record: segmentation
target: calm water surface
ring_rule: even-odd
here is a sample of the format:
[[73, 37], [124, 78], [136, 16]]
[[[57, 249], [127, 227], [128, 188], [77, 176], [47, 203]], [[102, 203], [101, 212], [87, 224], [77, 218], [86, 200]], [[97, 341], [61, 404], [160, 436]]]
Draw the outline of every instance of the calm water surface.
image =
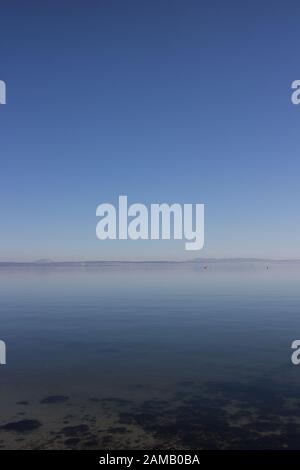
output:
[[300, 368], [291, 364], [291, 342], [300, 337], [300, 264], [270, 264], [269, 269], [262, 263], [209, 264], [207, 270], [199, 263], [184, 264], [135, 264], [71, 267], [0, 267], [0, 337], [7, 343], [7, 366], [0, 366], [0, 417], [1, 421], [0, 444], [3, 448], [129, 448], [201, 449], [220, 448], [300, 448]]

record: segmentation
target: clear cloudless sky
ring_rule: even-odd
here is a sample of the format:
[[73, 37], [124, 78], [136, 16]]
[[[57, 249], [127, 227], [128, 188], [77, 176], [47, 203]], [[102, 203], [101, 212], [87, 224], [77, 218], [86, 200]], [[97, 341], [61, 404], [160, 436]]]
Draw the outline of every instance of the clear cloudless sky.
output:
[[[300, 258], [300, 107], [291, 104], [291, 82], [300, 78], [299, 44], [300, 40], [300, 1], [168, 0], [81, 0], [67, 1], [1, 0], [0, 5], [0, 79], [7, 82], [7, 104], [0, 107], [0, 205], [1, 211], [0, 260], [31, 260], [46, 258], [61, 260], [102, 259], [184, 259], [198, 256]], [[199, 252], [185, 252], [183, 242], [141, 241], [101, 242], [96, 238], [96, 206], [102, 202], [116, 203], [119, 194], [127, 194], [130, 202], [154, 203], [158, 202], [205, 203], [205, 248]]]

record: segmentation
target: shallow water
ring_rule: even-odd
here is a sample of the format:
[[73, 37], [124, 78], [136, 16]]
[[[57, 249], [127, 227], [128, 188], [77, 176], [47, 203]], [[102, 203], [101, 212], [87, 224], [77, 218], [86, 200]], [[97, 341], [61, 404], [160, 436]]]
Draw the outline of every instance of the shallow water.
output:
[[140, 264], [115, 265], [0, 267], [0, 337], [7, 343], [7, 365], [0, 367], [1, 418], [0, 441], [1, 448], [77, 448], [130, 449], [161, 448], [165, 449], [300, 448], [300, 368], [291, 364], [291, 342], [300, 337], [300, 263], [272, 263], [267, 270], [265, 263], [210, 263], [206, 270], [201, 263], [172, 264]]

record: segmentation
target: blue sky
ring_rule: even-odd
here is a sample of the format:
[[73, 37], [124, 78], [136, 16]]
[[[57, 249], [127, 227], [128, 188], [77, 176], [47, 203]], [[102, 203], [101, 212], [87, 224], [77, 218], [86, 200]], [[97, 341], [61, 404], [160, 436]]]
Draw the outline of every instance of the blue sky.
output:
[[[300, 78], [299, 53], [299, 2], [193, 1], [70, 1], [50, 2], [3, 0], [0, 6], [0, 78], [7, 82], [7, 105], [0, 107], [0, 154], [1, 260], [66, 259], [182, 259], [198, 256], [250, 256], [284, 258], [300, 258], [299, 176], [300, 172], [300, 108], [291, 104], [290, 82]], [[130, 202], [205, 203], [205, 248], [198, 253], [184, 251], [184, 242], [100, 242], [95, 235], [97, 205], [102, 202], [117, 202], [118, 194], [127, 194]]]

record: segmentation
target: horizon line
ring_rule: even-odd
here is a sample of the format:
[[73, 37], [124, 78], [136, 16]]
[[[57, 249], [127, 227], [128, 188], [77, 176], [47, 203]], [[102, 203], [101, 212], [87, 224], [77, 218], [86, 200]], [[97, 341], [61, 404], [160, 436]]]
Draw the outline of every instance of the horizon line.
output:
[[0, 261], [0, 266], [27, 265], [43, 266], [58, 265], [79, 265], [106, 264], [156, 264], [160, 263], [163, 264], [179, 264], [202, 263], [234, 262], [267, 262], [271, 263], [300, 262], [300, 258], [269, 258], [247, 257], [228, 257], [224, 258], [212, 257], [206, 258], [196, 258], [188, 260], [116, 260], [61, 260], [41, 259], [29, 261]]

